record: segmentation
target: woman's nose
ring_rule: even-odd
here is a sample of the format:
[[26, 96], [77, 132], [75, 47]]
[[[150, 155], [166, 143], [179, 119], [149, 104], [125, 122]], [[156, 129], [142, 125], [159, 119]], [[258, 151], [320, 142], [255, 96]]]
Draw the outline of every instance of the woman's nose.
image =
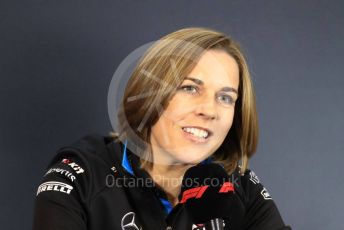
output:
[[208, 120], [212, 120], [217, 119], [218, 116], [217, 111], [215, 100], [209, 98], [202, 101], [199, 101], [199, 103], [196, 107], [195, 114], [196, 112], [196, 115]]

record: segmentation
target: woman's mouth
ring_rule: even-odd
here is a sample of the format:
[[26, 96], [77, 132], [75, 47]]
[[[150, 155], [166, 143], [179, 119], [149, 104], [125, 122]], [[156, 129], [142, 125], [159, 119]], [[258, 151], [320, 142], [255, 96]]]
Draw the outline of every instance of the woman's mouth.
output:
[[184, 137], [189, 140], [195, 143], [204, 143], [208, 142], [210, 136], [212, 135], [211, 131], [209, 131], [205, 129], [193, 127], [181, 127], [181, 131], [182, 131]]

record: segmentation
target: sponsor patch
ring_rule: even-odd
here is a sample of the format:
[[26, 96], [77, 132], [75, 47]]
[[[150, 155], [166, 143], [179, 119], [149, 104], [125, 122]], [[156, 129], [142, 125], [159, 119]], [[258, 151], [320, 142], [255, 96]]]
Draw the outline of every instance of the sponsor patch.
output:
[[38, 188], [36, 196], [40, 194], [42, 192], [48, 191], [52, 191], [61, 192], [67, 194], [71, 194], [69, 193], [73, 190], [73, 186], [60, 182], [54, 181], [50, 181], [48, 182], [42, 183]]
[[199, 226], [194, 224], [192, 226], [192, 230], [206, 230], [204, 226], [200, 225]]
[[112, 169], [111, 170], [116, 173], [117, 171], [116, 167], [114, 166], [110, 168]]
[[261, 194], [265, 200], [271, 200], [272, 198], [266, 188], [263, 188], [263, 191], [262, 189]]
[[58, 168], [51, 168], [46, 172], [45, 176], [51, 173], [58, 173], [65, 176], [66, 177], [73, 182], [75, 182], [73, 181], [77, 178], [69, 171], [64, 169]]
[[252, 171], [250, 171], [250, 180], [255, 184], [256, 184], [260, 183], [259, 179], [256, 174]]
[[84, 172], [83, 168], [81, 167], [77, 164], [69, 159], [63, 159], [61, 162], [66, 164], [73, 168], [74, 171], [78, 174], [80, 174]]
[[[192, 230], [206, 230], [206, 228], [204, 224], [196, 224], [198, 225], [194, 224], [192, 226]], [[226, 223], [225, 225], [225, 221], [223, 221], [223, 228], [220, 229], [225, 229]]]

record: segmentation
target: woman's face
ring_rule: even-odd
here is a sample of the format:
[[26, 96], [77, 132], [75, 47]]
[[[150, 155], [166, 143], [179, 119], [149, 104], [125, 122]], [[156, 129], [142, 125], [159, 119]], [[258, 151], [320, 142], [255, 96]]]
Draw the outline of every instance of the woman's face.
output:
[[207, 158], [215, 152], [220, 146], [224, 140], [232, 125], [235, 108], [235, 102], [238, 98], [239, 76], [239, 69], [235, 60], [224, 51], [218, 50], [209, 50], [204, 52], [196, 66], [180, 85], [167, 107], [162, 113], [157, 123], [152, 126], [151, 135], [151, 141], [154, 163], [161, 164], [196, 164]]

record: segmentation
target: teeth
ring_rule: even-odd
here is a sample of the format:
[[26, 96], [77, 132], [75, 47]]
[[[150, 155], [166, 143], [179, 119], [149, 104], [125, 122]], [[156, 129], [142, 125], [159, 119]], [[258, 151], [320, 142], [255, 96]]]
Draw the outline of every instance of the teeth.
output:
[[203, 138], [205, 138], [210, 134], [206, 131], [195, 128], [183, 128], [184, 131], [192, 134], [195, 136]]

